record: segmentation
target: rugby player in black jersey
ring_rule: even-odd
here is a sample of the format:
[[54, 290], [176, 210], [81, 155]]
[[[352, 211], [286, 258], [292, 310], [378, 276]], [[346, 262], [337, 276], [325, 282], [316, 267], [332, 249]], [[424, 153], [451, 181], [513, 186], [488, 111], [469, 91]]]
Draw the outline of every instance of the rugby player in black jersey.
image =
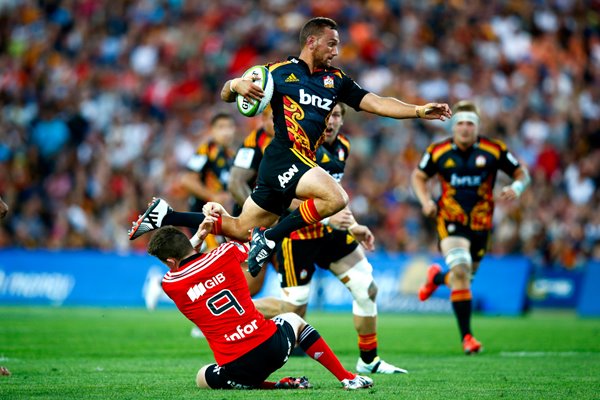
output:
[[[274, 91], [271, 101], [274, 116], [275, 136], [265, 153], [259, 171], [257, 186], [245, 203], [241, 214], [238, 218], [223, 217], [217, 227], [224, 235], [242, 240], [247, 239], [248, 231], [252, 229], [251, 244], [248, 266], [251, 273], [256, 275], [274, 250], [275, 244], [294, 231], [337, 213], [347, 205], [348, 196], [338, 183], [316, 163], [316, 150], [323, 142], [327, 119], [337, 102], [343, 102], [355, 109], [398, 119], [409, 118], [439, 119], [444, 120], [452, 116], [448, 104], [432, 103], [420, 106], [405, 103], [395, 98], [378, 96], [363, 89], [341, 70], [332, 66], [332, 61], [338, 54], [339, 37], [336, 22], [329, 18], [317, 17], [306, 22], [300, 33], [301, 54], [297, 57], [289, 57], [287, 61], [269, 64], [268, 67], [273, 77]], [[227, 102], [234, 102], [238, 94], [252, 101], [260, 100], [264, 94], [250, 79], [235, 78], [226, 82], [221, 92], [221, 98]], [[302, 201], [299, 207], [278, 222], [276, 226], [266, 229], [259, 227], [270, 227], [296, 197]]]
[[[501, 170], [514, 179], [511, 185], [504, 187], [499, 196], [501, 200], [513, 200], [519, 197], [529, 183], [529, 173], [508, 150], [502, 141], [479, 135], [480, 117], [476, 106], [471, 101], [462, 101], [453, 106], [452, 128], [453, 136], [430, 145], [412, 175], [412, 186], [421, 205], [423, 214], [428, 217], [435, 217], [440, 245], [448, 269], [445, 273], [437, 263], [430, 267], [427, 274], [427, 281], [419, 290], [420, 301], [426, 301], [441, 284], [447, 284], [451, 289], [450, 299], [459, 328], [464, 352], [468, 354], [478, 353], [482, 348], [481, 343], [474, 338], [471, 331], [471, 280], [487, 250], [494, 208], [494, 195], [493, 190], [498, 171]], [[442, 187], [441, 197], [435, 202], [432, 198], [426, 182], [437, 174]]]
[[[368, 227], [358, 224], [349, 209], [345, 209], [331, 217], [293, 232], [283, 240], [277, 251], [281, 288], [281, 298], [264, 298], [255, 300], [255, 305], [268, 319], [284, 312], [294, 312], [304, 317], [309, 299], [310, 283], [315, 270], [315, 264], [321, 268], [330, 270], [348, 289], [353, 297], [352, 311], [358, 338], [359, 356], [356, 367], [357, 372], [386, 374], [403, 373], [407, 371], [386, 362], [378, 357], [377, 322], [377, 308], [375, 300], [377, 292], [377, 287], [372, 274], [373, 269], [355, 238], [358, 238], [367, 250], [374, 250], [374, 238]], [[344, 104], [339, 103], [333, 108], [325, 130], [325, 140], [317, 150], [317, 163], [338, 182], [341, 181], [350, 150], [350, 143], [346, 137], [338, 132], [342, 126], [345, 109]]]

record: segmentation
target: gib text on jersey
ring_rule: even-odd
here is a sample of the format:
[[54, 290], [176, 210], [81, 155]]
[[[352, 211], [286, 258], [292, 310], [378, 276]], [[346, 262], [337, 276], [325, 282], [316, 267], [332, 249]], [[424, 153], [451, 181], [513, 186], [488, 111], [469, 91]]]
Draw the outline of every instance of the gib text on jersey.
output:
[[273, 76], [274, 91], [271, 103], [273, 110], [275, 130], [274, 142], [282, 144], [289, 148], [294, 148], [311, 159], [316, 161], [316, 150], [324, 140], [323, 133], [326, 127], [326, 122], [335, 105], [339, 102], [343, 102], [358, 111], [361, 100], [368, 92], [362, 88], [341, 70], [334, 67], [323, 69], [318, 69], [311, 73], [307, 64], [303, 61], [294, 57], [289, 57], [287, 61], [267, 65]]
[[180, 268], [176, 271], [168, 271], [162, 282], [163, 291], [173, 300], [180, 311], [191, 321], [199, 327], [205, 336], [218, 364], [223, 365], [236, 359], [258, 346], [273, 335], [276, 329], [274, 322], [266, 319], [254, 306], [240, 263], [247, 259], [247, 246], [234, 242], [228, 242], [207, 253], [200, 253], [183, 260]]

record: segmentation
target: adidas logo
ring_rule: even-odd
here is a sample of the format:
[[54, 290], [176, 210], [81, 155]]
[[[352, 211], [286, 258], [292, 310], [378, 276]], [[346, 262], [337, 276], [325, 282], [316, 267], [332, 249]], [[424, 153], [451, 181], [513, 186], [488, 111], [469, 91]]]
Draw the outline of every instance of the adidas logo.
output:
[[285, 79], [285, 83], [290, 83], [299, 82], [300, 80], [296, 77], [294, 73], [292, 73]]
[[450, 159], [447, 159], [443, 166], [445, 168], [451, 168], [456, 166], [456, 165], [452, 158], [448, 158]]
[[323, 352], [315, 352], [313, 356], [313, 359], [318, 360], [323, 354]]
[[256, 257], [256, 261], [259, 263], [268, 258], [269, 254], [269, 252], [264, 249], [261, 249], [261, 250], [257, 256]]

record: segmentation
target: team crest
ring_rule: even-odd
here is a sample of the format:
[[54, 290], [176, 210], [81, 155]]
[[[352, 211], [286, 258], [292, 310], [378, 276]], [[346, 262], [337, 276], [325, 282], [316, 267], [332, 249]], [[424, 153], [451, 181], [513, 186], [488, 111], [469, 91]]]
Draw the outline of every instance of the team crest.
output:
[[480, 156], [477, 156], [475, 161], [475, 165], [480, 168], [485, 166], [486, 162], [486, 158], [482, 155], [478, 155]]
[[324, 76], [323, 79], [324, 87], [327, 88], [334, 88], [334, 78], [331, 76]]
[[345, 153], [343, 149], [341, 147], [338, 151], [338, 158], [340, 161], [344, 161], [345, 159]]

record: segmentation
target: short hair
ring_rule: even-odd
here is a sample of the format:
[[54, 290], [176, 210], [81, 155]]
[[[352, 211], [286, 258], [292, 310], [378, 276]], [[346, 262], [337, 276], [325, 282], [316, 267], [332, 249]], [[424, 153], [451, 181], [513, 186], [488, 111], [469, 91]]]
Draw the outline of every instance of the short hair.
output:
[[193, 248], [187, 236], [180, 230], [172, 226], [164, 226], [157, 230], [152, 237], [148, 245], [148, 254], [156, 257], [164, 262], [169, 258], [173, 258], [180, 260], [186, 257], [193, 249]]
[[341, 111], [341, 115], [344, 116], [345, 116], [346, 110], [347, 110], [347, 106], [343, 103], [337, 103], [336, 105], [340, 107]]
[[481, 117], [480, 116], [479, 110], [477, 106], [473, 101], [467, 100], [462, 100], [454, 104], [452, 108], [452, 112], [455, 113], [463, 111], [473, 112], [478, 115], [477, 116]]
[[317, 36], [321, 34], [324, 28], [330, 28], [336, 31], [338, 27], [336, 22], [332, 19], [325, 17], [315, 17], [306, 22], [302, 28], [299, 35], [300, 45], [302, 49], [306, 44], [308, 37], [315, 35]]
[[225, 112], [219, 112], [212, 117], [210, 121], [210, 126], [213, 127], [219, 120], [223, 119], [227, 119], [233, 121], [235, 121], [234, 117], [229, 113]]

